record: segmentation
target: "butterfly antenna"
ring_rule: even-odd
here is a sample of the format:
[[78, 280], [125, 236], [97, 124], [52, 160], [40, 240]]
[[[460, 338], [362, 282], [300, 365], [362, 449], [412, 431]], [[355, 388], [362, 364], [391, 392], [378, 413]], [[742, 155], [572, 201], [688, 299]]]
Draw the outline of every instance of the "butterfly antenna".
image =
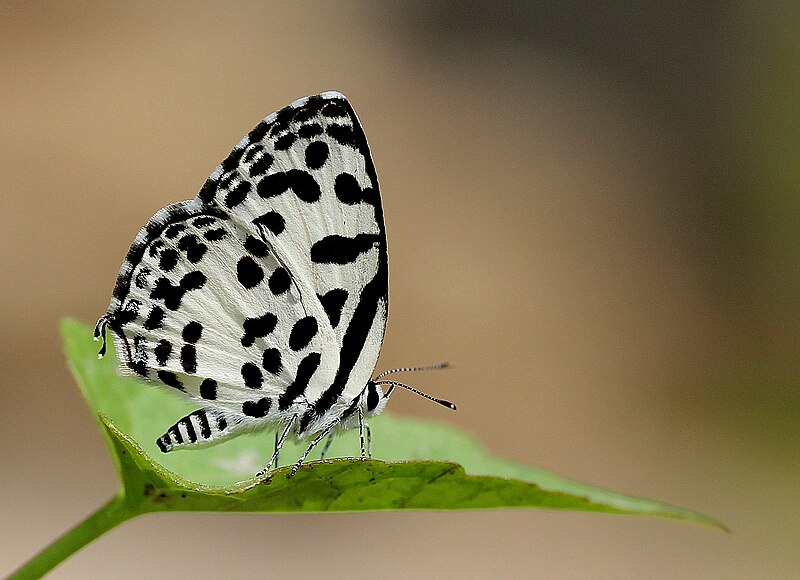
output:
[[388, 384], [390, 386], [385, 395], [386, 399], [390, 396], [395, 387], [401, 387], [421, 396], [453, 410], [457, 410], [456, 405], [451, 402], [431, 396], [405, 384], [394, 381], [376, 381], [375, 384], [380, 385]]
[[379, 380], [384, 377], [394, 373], [422, 371], [435, 370], [449, 368], [450, 364], [447, 362], [440, 363], [426, 366], [412, 367], [404, 367], [398, 368], [383, 372], [376, 376], [374, 380]]

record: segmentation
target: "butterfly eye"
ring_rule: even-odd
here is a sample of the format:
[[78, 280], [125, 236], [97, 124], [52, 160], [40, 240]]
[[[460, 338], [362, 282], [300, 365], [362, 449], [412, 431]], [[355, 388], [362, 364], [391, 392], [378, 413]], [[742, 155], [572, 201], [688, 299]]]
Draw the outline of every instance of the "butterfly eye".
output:
[[377, 407], [380, 401], [381, 395], [379, 387], [373, 382], [369, 382], [367, 390], [367, 400], [366, 398], [367, 410], [368, 412], [374, 411]]

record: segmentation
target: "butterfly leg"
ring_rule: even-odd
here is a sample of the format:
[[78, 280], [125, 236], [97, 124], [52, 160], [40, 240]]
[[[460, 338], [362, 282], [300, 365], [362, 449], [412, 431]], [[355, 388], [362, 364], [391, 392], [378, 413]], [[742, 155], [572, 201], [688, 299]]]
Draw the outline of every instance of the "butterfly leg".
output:
[[367, 442], [367, 455], [371, 460], [372, 458], [372, 449], [371, 430], [368, 424], [365, 423], [366, 436]]
[[311, 443], [307, 449], [293, 467], [290, 474], [290, 477], [294, 476], [297, 471], [305, 460], [308, 455], [315, 446], [325, 437], [326, 437], [337, 424], [338, 423], [334, 423], [329, 426], [316, 437]]
[[361, 449], [361, 459], [362, 461], [366, 460], [367, 456], [367, 448], [365, 444], [365, 427], [366, 425], [362, 408], [359, 405], [358, 409], [359, 429]]
[[256, 475], [256, 477], [261, 477], [269, 472], [278, 459], [280, 450], [287, 436], [297, 417], [295, 414], [288, 422], [281, 436], [276, 442], [275, 451], [266, 467], [259, 471]]
[[333, 433], [329, 434], [329, 435], [325, 445], [321, 452], [320, 456], [320, 460], [323, 461], [325, 458], [334, 438], [334, 434]]
[[274, 444], [275, 462], [275, 468], [277, 469], [279, 466], [279, 450], [280, 452], [279, 443], [279, 436], [277, 430], [276, 430], [274, 434], [275, 438]]

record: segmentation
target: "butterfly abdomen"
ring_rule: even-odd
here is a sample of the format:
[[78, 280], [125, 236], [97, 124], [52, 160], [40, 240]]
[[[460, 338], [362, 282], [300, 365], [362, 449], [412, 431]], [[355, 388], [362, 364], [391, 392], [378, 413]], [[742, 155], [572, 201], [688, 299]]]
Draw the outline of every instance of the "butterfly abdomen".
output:
[[223, 414], [201, 408], [183, 418], [167, 430], [157, 441], [157, 445], [162, 452], [169, 452], [176, 448], [193, 445], [198, 446], [217, 442], [233, 434], [236, 429], [236, 424], [231, 425]]

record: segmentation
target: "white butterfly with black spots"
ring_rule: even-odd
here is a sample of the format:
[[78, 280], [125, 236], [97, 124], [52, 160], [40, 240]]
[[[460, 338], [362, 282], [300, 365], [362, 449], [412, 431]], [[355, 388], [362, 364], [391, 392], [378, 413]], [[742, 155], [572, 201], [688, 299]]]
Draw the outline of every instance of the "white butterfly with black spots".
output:
[[[363, 459], [369, 448], [369, 431], [364, 418], [381, 413], [395, 386], [410, 387], [372, 375], [381, 347], [387, 318], [388, 296], [387, 242], [377, 178], [363, 130], [348, 100], [336, 91], [297, 100], [259, 123], [212, 173], [196, 198], [163, 208], [138, 232], [119, 273], [108, 310], [95, 327], [95, 339], [112, 330], [122, 369], [179, 391], [204, 406], [175, 423], [156, 441], [162, 452], [216, 443], [247, 431], [275, 429], [277, 449], [262, 473], [271, 469], [287, 436], [313, 441], [293, 469], [292, 475], [317, 443], [340, 430], [359, 426]], [[428, 397], [454, 409], [452, 403]]]

